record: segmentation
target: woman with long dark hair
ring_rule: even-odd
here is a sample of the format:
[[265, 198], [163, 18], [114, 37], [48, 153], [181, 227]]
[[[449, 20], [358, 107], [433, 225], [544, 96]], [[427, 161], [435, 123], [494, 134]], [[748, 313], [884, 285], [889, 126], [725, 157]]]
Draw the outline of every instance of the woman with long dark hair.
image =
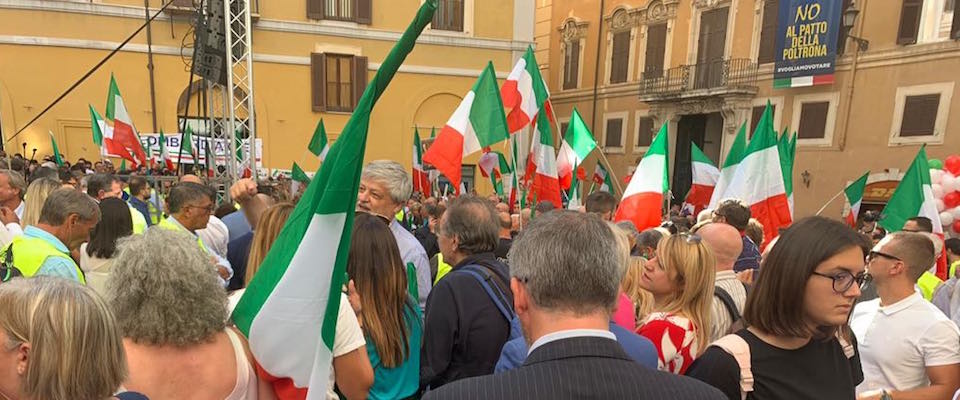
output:
[[86, 283], [99, 293], [103, 294], [106, 281], [113, 264], [113, 259], [116, 253], [118, 239], [133, 235], [132, 217], [126, 202], [118, 198], [104, 198], [99, 205], [101, 218], [91, 234], [89, 242], [80, 246], [80, 268], [84, 271]]
[[743, 316], [746, 328], [715, 342], [691, 367], [687, 374], [721, 389], [731, 400], [748, 399], [855, 399], [855, 388], [863, 379], [856, 342], [847, 325], [852, 308], [866, 279], [865, 259], [870, 247], [865, 238], [841, 222], [820, 217], [810, 217], [798, 221], [784, 232], [763, 262], [758, 279], [748, 296]]
[[414, 395], [419, 385], [420, 352], [422, 332], [422, 322], [416, 302], [408, 293], [407, 275], [395, 239], [388, 226], [389, 222], [382, 217], [358, 211], [355, 218], [347, 268], [349, 278], [349, 298], [363, 329], [370, 363], [374, 369], [374, 383], [369, 392], [369, 399], [402, 399]]

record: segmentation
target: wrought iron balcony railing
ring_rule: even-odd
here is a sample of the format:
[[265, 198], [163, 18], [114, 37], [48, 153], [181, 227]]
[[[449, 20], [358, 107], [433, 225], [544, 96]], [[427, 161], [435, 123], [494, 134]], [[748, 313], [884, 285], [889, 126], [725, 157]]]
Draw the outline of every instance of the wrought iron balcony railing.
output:
[[662, 71], [644, 71], [640, 86], [640, 96], [648, 96], [678, 95], [688, 92], [715, 89], [755, 89], [758, 72], [758, 65], [753, 60], [737, 58], [721, 60], [689, 65], [683, 65]]

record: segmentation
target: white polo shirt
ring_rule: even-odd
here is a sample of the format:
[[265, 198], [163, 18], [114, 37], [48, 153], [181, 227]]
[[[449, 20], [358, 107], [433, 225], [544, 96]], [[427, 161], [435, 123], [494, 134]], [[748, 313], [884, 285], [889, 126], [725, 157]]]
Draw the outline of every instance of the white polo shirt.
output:
[[890, 306], [881, 306], [878, 299], [857, 304], [850, 321], [850, 326], [857, 338], [864, 380], [857, 388], [857, 393], [879, 389], [904, 391], [928, 386], [930, 382], [924, 368], [960, 363], [960, 331], [954, 323], [932, 304], [923, 299], [920, 294], [916, 293]]

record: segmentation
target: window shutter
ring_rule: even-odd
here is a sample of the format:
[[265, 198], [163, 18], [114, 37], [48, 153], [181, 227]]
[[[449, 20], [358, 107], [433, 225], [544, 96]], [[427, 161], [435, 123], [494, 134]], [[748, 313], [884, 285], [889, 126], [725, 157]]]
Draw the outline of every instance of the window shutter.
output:
[[951, 39], [960, 39], [960, 6], [960, 0], [945, 0], [948, 1], [954, 1], [953, 15], [951, 31]]
[[923, 0], [903, 0], [900, 19], [899, 29], [897, 39], [897, 44], [913, 44], [917, 43], [919, 31]]
[[645, 55], [644, 79], [655, 79], [663, 76], [663, 71], [666, 40], [666, 23], [651, 25], [647, 28], [647, 39]]
[[652, 144], [653, 132], [653, 119], [650, 117], [641, 117], [638, 122], [638, 136], [637, 140], [636, 147], [648, 147]]
[[324, 19], [324, 7], [323, 0], [306, 0], [307, 6], [307, 18], [309, 19], [320, 20]]
[[604, 146], [607, 148], [622, 148], [622, 119], [618, 118], [607, 120], [606, 134], [604, 142]]
[[372, 21], [372, 0], [356, 0], [356, 23], [370, 25]]
[[312, 109], [315, 112], [322, 112], [326, 111], [326, 58], [324, 53], [311, 53], [311, 87]]
[[577, 39], [573, 39], [572, 41], [568, 42], [565, 57], [566, 59], [564, 69], [565, 73], [563, 89], [575, 89], [577, 86], [577, 79], [579, 71], [579, 65], [580, 41]]
[[775, 40], [777, 32], [777, 20], [779, 12], [779, 0], [765, 0], [763, 10], [758, 58], [758, 63], [761, 64], [773, 62], [775, 58]]
[[930, 95], [907, 96], [905, 99], [900, 134], [901, 137], [906, 137], [927, 136], [935, 134], [935, 126], [940, 98], [940, 94], [928, 94]]
[[356, 56], [354, 59], [353, 67], [354, 65], [353, 100], [353, 106], [355, 109], [359, 101], [359, 100], [366, 88], [368, 79], [368, 58], [366, 57]]
[[612, 83], [621, 83], [627, 81], [627, 76], [629, 60], [629, 49], [631, 32], [628, 30], [614, 33], [612, 43], [610, 81]]
[[798, 129], [798, 138], [805, 139], [821, 139], [825, 138], [825, 130], [830, 102], [813, 102], [802, 104], [801, 109], [800, 121]]

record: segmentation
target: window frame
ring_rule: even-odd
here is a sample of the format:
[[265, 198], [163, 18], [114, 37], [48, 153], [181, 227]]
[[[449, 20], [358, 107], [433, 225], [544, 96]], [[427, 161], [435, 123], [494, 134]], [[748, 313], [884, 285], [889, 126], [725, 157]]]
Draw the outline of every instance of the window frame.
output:
[[[325, 61], [326, 63], [324, 72], [323, 83], [325, 86], [324, 94], [328, 96], [323, 99], [325, 103], [325, 108], [327, 112], [338, 112], [349, 113], [353, 111], [355, 107], [353, 104], [355, 103], [353, 89], [356, 83], [356, 77], [354, 72], [356, 60], [356, 56], [347, 54], [330, 53], [326, 53]], [[350, 106], [346, 107], [339, 106], [343, 99], [342, 94], [336, 98], [340, 101], [335, 105], [331, 104], [328, 100], [330, 93], [330, 84], [329, 77], [331, 72], [329, 68], [331, 60], [344, 60], [345, 58], [347, 61], [350, 79], [349, 85], [351, 89], [347, 91], [350, 97]], [[338, 73], [336, 86], [338, 91], [342, 90], [344, 84], [340, 79], [341, 74]], [[337, 64], [338, 69], [342, 67], [343, 63], [338, 61]]]
[[[467, 4], [467, 0], [438, 0], [438, 6], [437, 11], [439, 12], [435, 14], [433, 19], [430, 24], [431, 30], [440, 31], [459, 33], [463, 33], [466, 32]], [[452, 29], [449, 27], [436, 27], [435, 23], [441, 7], [441, 2], [458, 2], [460, 5], [460, 24], [459, 29]]]
[[[948, 81], [937, 83], [897, 87], [894, 110], [891, 123], [888, 145], [893, 146], [917, 144], [943, 144], [955, 82]], [[940, 100], [938, 106], [936, 119], [934, 125], [934, 134], [927, 136], [918, 136], [900, 137], [900, 130], [902, 125], [907, 96], [929, 95], [940, 94]]]
[[[607, 53], [606, 83], [610, 85], [616, 85], [630, 83], [634, 74], [631, 73], [633, 68], [633, 63], [635, 56], [635, 49], [636, 27], [632, 28], [608, 32]], [[622, 81], [613, 82], [615, 48], [614, 43], [617, 35], [625, 35], [627, 39], [625, 58], [625, 70]]]
[[[582, 84], [583, 66], [585, 37], [562, 42], [561, 56], [562, 64], [559, 70], [560, 78], [560, 91], [569, 91], [581, 89]], [[567, 53], [575, 40], [578, 48], [577, 61], [577, 70], [576, 77], [573, 78], [574, 82], [574, 87], [566, 87], [567, 79]]]
[[[757, 28], [756, 35], [756, 49], [754, 58], [758, 65], [769, 64], [776, 62], [776, 38], [778, 29], [777, 24], [777, 20], [779, 12], [779, 7], [772, 10], [768, 10], [767, 0], [755, 0], [760, 9], [757, 11], [756, 24]], [[763, 27], [764, 29], [764, 19], [769, 15], [768, 12], [772, 12], [775, 18], [770, 40], [774, 40], [773, 49], [773, 58], [769, 61], [765, 62], [761, 62], [761, 53], [763, 49], [762, 43], [764, 42]], [[776, 1], [778, 6], [781, 0], [773, 0]]]
[[[753, 130], [756, 128], [752, 125], [752, 112], [754, 107], [765, 107], [768, 99], [774, 107], [774, 115], [773, 122], [778, 134], [781, 133], [783, 126], [782, 117], [785, 112], [784, 103], [784, 97], [780, 96], [780, 97], [761, 98], [759, 97], [752, 100], [750, 106], [750, 115], [747, 120], [749, 123], [747, 127], [747, 133], [748, 139], [752, 137]], [[787, 132], [792, 133], [793, 131]]]
[[[624, 133], [630, 131], [629, 117], [628, 112], [624, 111], [625, 112], [615, 112], [605, 113], [603, 117], [603, 125], [602, 130], [603, 134], [601, 142], [604, 152], [610, 154], [625, 154], [625, 137], [628, 136]], [[621, 126], [619, 146], [607, 147], [608, 126], [608, 121], [615, 119], [621, 119]]]
[[[357, 0], [348, 0], [351, 6], [350, 13], [350, 17], [344, 17], [336, 15], [329, 13], [326, 6], [329, 0], [319, 0], [323, 2], [322, 3], [324, 20], [338, 21], [347, 22], [357, 22]], [[333, 0], [335, 7], [342, 1], [345, 0]]]
[[824, 137], [819, 139], [801, 138], [798, 137], [797, 142], [798, 146], [809, 147], [832, 147], [837, 118], [837, 111], [839, 100], [839, 92], [827, 92], [793, 96], [791, 132], [798, 132], [801, 116], [802, 105], [805, 103], [829, 102], [828, 110], [824, 130]]

